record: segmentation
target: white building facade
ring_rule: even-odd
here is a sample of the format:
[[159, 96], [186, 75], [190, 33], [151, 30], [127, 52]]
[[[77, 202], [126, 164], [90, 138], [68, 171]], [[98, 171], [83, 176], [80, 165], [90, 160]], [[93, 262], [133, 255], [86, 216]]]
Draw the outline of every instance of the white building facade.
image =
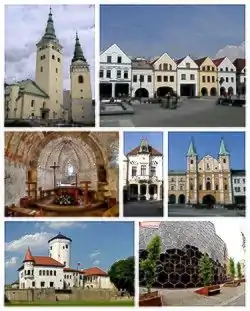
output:
[[232, 62], [226, 57], [222, 58], [221, 58], [213, 60], [217, 68], [218, 74], [218, 86], [219, 94], [222, 95], [226, 93], [233, 95], [236, 94], [236, 68]]
[[199, 77], [198, 72], [198, 65], [192, 60], [190, 56], [187, 56], [181, 59], [177, 60], [176, 59], [177, 69], [177, 76], [176, 80], [177, 88], [176, 86], [177, 94], [180, 96], [198, 96], [199, 87], [198, 82]]
[[232, 182], [233, 192], [234, 202], [237, 203], [241, 203], [245, 204], [246, 192], [246, 182], [245, 171], [242, 170], [242, 171], [233, 170], [232, 173]]
[[100, 84], [100, 98], [109, 98], [113, 97], [115, 98], [123, 96], [131, 96], [131, 75], [132, 71], [131, 60], [116, 44], [114, 44], [111, 46], [100, 55], [100, 74], [99, 78]]
[[132, 61], [132, 97], [141, 98], [150, 97], [151, 99], [154, 95], [154, 74], [152, 64], [147, 61], [146, 60], [141, 58], [138, 58]]
[[19, 275], [19, 289], [40, 288], [46, 288], [65, 289], [75, 287], [98, 288], [106, 289], [115, 288], [106, 272], [97, 267], [88, 268], [83, 270], [73, 269], [69, 267], [70, 263], [71, 247], [71, 239], [59, 233], [58, 235], [49, 240], [49, 256], [33, 256], [29, 247], [23, 261], [23, 265], [18, 269]]
[[163, 200], [163, 157], [162, 153], [153, 148], [154, 147], [149, 146], [147, 140], [143, 139], [138, 147], [137, 147], [126, 155], [127, 161], [124, 159], [123, 163], [124, 167], [123, 167], [126, 178], [124, 178], [124, 191], [126, 191], [126, 195], [128, 200]]

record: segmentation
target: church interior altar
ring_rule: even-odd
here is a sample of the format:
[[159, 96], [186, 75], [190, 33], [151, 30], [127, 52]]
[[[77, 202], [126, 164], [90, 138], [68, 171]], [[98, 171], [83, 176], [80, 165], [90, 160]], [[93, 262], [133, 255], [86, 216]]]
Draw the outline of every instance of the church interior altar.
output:
[[[91, 139], [96, 133], [88, 133], [38, 132], [40, 134], [26, 133], [25, 143], [32, 143], [36, 146], [27, 146], [30, 156], [25, 165], [21, 164], [16, 165], [11, 158], [11, 150], [6, 150], [6, 155], [8, 159], [5, 175], [5, 182], [7, 185], [7, 198], [11, 199], [16, 197], [13, 203], [6, 204], [5, 209], [5, 216], [14, 217], [37, 217], [92, 216], [101, 217], [105, 215], [112, 217], [116, 217], [119, 213], [118, 202], [118, 193], [117, 188], [119, 183], [118, 174], [119, 169], [113, 153], [114, 147], [117, 153], [117, 145], [113, 146], [112, 141], [104, 140], [105, 135], [111, 135], [112, 139], [116, 142], [117, 136], [111, 133], [102, 133], [102, 138], [106, 143], [107, 147], [101, 151], [101, 145], [97, 145], [97, 138]], [[21, 133], [18, 137], [15, 133], [7, 135], [13, 139], [13, 145], [6, 143], [9, 147], [16, 151], [25, 148], [23, 141], [19, 142]], [[17, 194], [10, 188], [13, 184], [17, 190]], [[15, 148], [14, 142], [18, 144], [19, 149]], [[16, 156], [12, 158], [15, 159], [22, 159]], [[19, 177], [23, 179], [18, 183]], [[34, 140], [30, 136], [35, 135]], [[43, 140], [38, 142], [44, 136]]]

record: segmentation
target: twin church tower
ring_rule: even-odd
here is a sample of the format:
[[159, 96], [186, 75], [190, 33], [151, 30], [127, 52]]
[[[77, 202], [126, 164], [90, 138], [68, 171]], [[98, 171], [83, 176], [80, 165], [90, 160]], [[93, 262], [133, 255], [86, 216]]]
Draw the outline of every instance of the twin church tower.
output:
[[[60, 43], [56, 35], [54, 25], [51, 9], [50, 9], [46, 27], [44, 34], [37, 44], [35, 81], [28, 79], [13, 84], [9, 86], [9, 100], [8, 104], [9, 118], [20, 119], [32, 118], [51, 119], [63, 119], [77, 121], [82, 121], [92, 113], [92, 100], [90, 76], [89, 66], [83, 54], [78, 34], [76, 33], [74, 53], [70, 67], [70, 91], [64, 91], [63, 86], [63, 47]], [[18, 103], [21, 94], [23, 100]]]

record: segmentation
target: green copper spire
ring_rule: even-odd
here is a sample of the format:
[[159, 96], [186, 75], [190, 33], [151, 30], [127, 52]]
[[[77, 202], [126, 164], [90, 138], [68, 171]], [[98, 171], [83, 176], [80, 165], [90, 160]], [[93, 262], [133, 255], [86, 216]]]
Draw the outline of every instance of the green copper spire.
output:
[[54, 23], [52, 17], [52, 13], [51, 8], [50, 6], [49, 16], [47, 21], [47, 25], [46, 28], [45, 33], [42, 39], [47, 40], [57, 40], [54, 27]]
[[196, 147], [195, 149], [194, 143], [192, 138], [191, 140], [187, 154], [188, 157], [193, 156], [197, 156]]
[[77, 31], [76, 34], [75, 45], [74, 56], [72, 60], [72, 63], [78, 60], [80, 60], [84, 62], [86, 62], [86, 60], [84, 56], [83, 57], [83, 52], [81, 46], [78, 35]]
[[139, 153], [147, 153], [149, 152], [149, 148], [148, 143], [146, 139], [142, 139], [140, 145], [139, 149]]
[[220, 144], [219, 156], [229, 155], [229, 153], [225, 145], [224, 140], [222, 137]]

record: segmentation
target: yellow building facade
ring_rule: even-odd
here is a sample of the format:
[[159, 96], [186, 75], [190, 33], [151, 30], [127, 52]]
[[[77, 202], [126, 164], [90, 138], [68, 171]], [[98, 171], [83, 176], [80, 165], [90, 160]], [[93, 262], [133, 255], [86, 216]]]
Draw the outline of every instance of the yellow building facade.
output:
[[198, 73], [198, 82], [199, 96], [216, 96], [218, 93], [218, 75], [217, 68], [213, 61], [210, 57], [206, 57], [199, 59], [195, 60], [196, 64], [199, 66]]
[[210, 155], [207, 155], [199, 160], [193, 140], [191, 142], [187, 154], [187, 170], [182, 172], [173, 171], [169, 171], [168, 177], [168, 181], [169, 189], [168, 187], [169, 204], [195, 204], [199, 203], [208, 204], [210, 203], [215, 204], [231, 204], [233, 201], [233, 197], [231, 181], [230, 155], [226, 147], [223, 139], [222, 138], [220, 145], [218, 158], [215, 158]]
[[168, 93], [176, 90], [177, 85], [176, 80], [177, 73], [176, 72], [177, 68], [177, 64], [167, 53], [163, 53], [160, 57], [156, 59], [151, 63], [153, 67], [154, 71], [154, 90], [157, 96], [164, 96]]
[[[63, 79], [63, 48], [55, 34], [54, 21], [53, 23], [51, 8], [50, 10], [45, 33], [37, 44], [36, 58], [35, 81], [29, 79], [9, 84], [5, 86], [5, 119], [24, 119], [53, 120], [65, 119], [65, 117], [70, 115], [73, 121], [80, 121], [84, 119], [85, 113], [85, 109], [84, 105], [88, 105], [87, 110], [91, 110], [92, 106], [92, 98], [89, 67], [82, 51], [78, 36], [76, 35], [75, 49], [70, 70], [71, 85], [70, 96], [70, 103], [65, 104], [64, 100]], [[78, 105], [72, 105], [73, 100], [78, 100]], [[70, 109], [70, 113], [67, 111]]]

